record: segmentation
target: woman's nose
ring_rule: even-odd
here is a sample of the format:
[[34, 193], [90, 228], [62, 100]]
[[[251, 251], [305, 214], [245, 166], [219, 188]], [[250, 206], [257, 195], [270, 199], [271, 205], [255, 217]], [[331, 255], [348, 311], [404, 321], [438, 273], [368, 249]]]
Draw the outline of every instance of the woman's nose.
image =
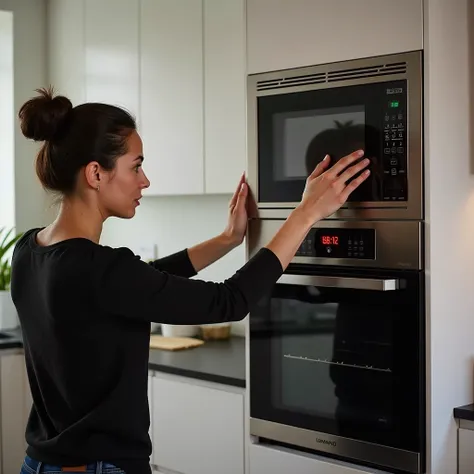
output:
[[150, 182], [145, 173], [143, 173], [144, 180], [143, 181], [143, 188], [148, 188], [150, 186]]

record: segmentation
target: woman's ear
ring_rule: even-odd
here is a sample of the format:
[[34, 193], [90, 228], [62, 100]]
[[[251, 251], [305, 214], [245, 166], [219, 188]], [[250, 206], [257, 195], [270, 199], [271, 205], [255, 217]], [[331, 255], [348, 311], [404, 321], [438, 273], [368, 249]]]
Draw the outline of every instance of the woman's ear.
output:
[[100, 186], [103, 175], [102, 170], [100, 166], [97, 161], [92, 161], [86, 165], [84, 172], [86, 182], [90, 187], [97, 190]]

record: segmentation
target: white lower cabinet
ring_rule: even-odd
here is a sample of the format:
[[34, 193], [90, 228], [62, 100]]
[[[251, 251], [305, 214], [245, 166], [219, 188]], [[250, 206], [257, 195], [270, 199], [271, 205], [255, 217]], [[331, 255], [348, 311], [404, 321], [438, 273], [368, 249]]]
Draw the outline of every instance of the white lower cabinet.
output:
[[194, 379], [159, 373], [155, 373], [152, 386], [153, 434], [153, 464], [158, 472], [178, 474], [244, 474], [244, 389], [203, 382]]
[[465, 423], [462, 424], [470, 427], [468, 428], [460, 428], [458, 431], [458, 474], [472, 474], [474, 467], [474, 423], [469, 422], [465, 422], [465, 420], [461, 420]]
[[289, 473], [294, 474], [386, 474], [385, 472], [373, 469], [354, 466], [344, 462], [308, 454], [299, 453], [295, 453], [289, 450], [277, 448], [256, 444], [250, 444], [249, 449], [249, 474]]
[[0, 474], [16, 474], [20, 471], [21, 465], [25, 456], [26, 445], [25, 436], [25, 431], [27, 420], [31, 406], [31, 399], [29, 387], [26, 376], [25, 360], [23, 353], [14, 352], [9, 352], [5, 350], [0, 356], [0, 398], [1, 404], [0, 417], [1, 429]]

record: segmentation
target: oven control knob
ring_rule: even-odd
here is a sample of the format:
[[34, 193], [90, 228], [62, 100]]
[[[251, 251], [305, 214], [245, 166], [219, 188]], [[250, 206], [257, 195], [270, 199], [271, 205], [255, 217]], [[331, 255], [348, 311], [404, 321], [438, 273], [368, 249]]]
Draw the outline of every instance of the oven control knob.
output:
[[330, 247], [326, 247], [326, 250], [329, 255], [332, 251], [332, 248]]

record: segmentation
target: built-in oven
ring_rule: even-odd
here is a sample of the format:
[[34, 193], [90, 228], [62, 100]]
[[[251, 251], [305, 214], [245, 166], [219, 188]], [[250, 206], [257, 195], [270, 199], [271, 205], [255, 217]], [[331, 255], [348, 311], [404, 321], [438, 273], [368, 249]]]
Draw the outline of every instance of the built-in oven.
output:
[[285, 218], [300, 201], [306, 178], [328, 153], [333, 163], [360, 147], [371, 161], [371, 176], [350, 197], [346, 205], [331, 217], [336, 218], [358, 217], [362, 208], [368, 218], [423, 219], [422, 152], [422, 52], [415, 52], [250, 75], [248, 81], [248, 181], [257, 203], [258, 216], [262, 218]]
[[[259, 443], [280, 444], [394, 472], [423, 473], [425, 465], [425, 329], [423, 247], [423, 223], [418, 221], [380, 221], [329, 220], [320, 222], [311, 229], [292, 262], [269, 294], [262, 298], [249, 317], [249, 366], [250, 432]], [[271, 239], [283, 221], [254, 219], [249, 222], [249, 254], [253, 254]]]

